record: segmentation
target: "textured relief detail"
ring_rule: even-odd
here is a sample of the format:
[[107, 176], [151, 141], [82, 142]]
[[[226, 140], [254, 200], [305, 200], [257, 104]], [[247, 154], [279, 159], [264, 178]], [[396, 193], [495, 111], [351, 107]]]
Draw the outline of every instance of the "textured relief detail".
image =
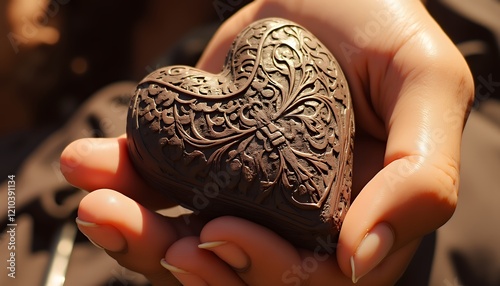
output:
[[[331, 233], [331, 224], [338, 231], [350, 201], [350, 195], [354, 125], [350, 96], [346, 80], [336, 60], [313, 35], [300, 26], [281, 19], [266, 19], [255, 23], [242, 32], [233, 43], [221, 74], [211, 74], [188, 66], [172, 66], [159, 69], [149, 75], [139, 84], [129, 111], [128, 134], [132, 159], [140, 173], [149, 181], [195, 211], [197, 207], [193, 203], [195, 196], [210, 184], [217, 183], [208, 197], [228, 203], [241, 203], [242, 216], [252, 218], [252, 206], [259, 224], [268, 213], [284, 220], [295, 220], [294, 216], [302, 216], [306, 219], [295, 224], [321, 225]], [[215, 215], [232, 214], [220, 209], [220, 202], [202, 208]]]

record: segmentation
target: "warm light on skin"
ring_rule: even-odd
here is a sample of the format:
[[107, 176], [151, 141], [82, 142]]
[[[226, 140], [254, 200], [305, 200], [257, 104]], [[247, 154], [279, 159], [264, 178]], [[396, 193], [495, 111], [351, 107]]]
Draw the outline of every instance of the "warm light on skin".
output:
[[422, 50], [426, 51], [427, 57], [430, 57], [438, 55], [438, 52], [440, 49], [437, 45], [435, 40], [432, 39], [430, 35], [426, 33], [422, 33], [418, 38], [419, 42], [415, 43], [420, 46], [418, 47]]

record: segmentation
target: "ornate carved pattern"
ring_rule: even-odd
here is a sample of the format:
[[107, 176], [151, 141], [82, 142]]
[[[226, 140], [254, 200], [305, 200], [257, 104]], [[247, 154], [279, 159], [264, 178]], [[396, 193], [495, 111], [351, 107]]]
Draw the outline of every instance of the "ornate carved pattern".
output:
[[[233, 44], [221, 74], [211, 74], [188, 66], [173, 66], [160, 69], [147, 76], [139, 85], [131, 106], [132, 123], [129, 127], [129, 137], [138, 131], [143, 138], [155, 133], [156, 146], [150, 145], [147, 152], [162, 166], [150, 179], [158, 182], [175, 181], [193, 188], [201, 188], [210, 180], [210, 173], [226, 172], [232, 177], [220, 192], [225, 196], [245, 197], [260, 205], [275, 204], [283, 197], [295, 208], [320, 211], [323, 223], [328, 220], [339, 228], [344, 215], [349, 205], [354, 127], [350, 95], [344, 75], [333, 56], [313, 35], [298, 25], [279, 19], [267, 19], [255, 23], [242, 32]], [[139, 155], [142, 160], [148, 155], [143, 152]]]

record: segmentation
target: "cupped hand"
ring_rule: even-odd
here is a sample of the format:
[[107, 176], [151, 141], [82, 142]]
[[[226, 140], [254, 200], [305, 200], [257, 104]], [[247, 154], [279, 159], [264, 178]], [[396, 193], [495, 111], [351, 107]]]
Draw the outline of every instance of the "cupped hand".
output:
[[[352, 94], [356, 121], [353, 181], [354, 200], [345, 218], [335, 250], [318, 252], [297, 249], [269, 230], [238, 218], [224, 217], [205, 223], [183, 225], [179, 220], [164, 218], [149, 210], [169, 204], [149, 189], [133, 170], [124, 149], [123, 138], [102, 140], [95, 144], [97, 155], [86, 156], [65, 173], [69, 181], [82, 188], [90, 190], [107, 188], [119, 191], [102, 190], [89, 195], [88, 202], [107, 200], [108, 205], [118, 204], [115, 213], [106, 212], [109, 220], [100, 222], [91, 207], [82, 202], [79, 215], [82, 220], [114, 227], [125, 238], [127, 253], [120, 250], [108, 251], [120, 262], [159, 281], [163, 270], [157, 260], [163, 257], [162, 264], [186, 285], [302, 285], [349, 284], [360, 279], [359, 284], [380, 285], [394, 284], [403, 272], [422, 236], [438, 228], [452, 216], [457, 202], [461, 136], [473, 95], [473, 82], [468, 68], [462, 56], [427, 12], [421, 2], [414, 0], [402, 1], [394, 0], [372, 1], [368, 0], [336, 1], [262, 0], [251, 3], [225, 22], [211, 41], [199, 63], [199, 68], [214, 72], [219, 71], [226, 53], [236, 34], [255, 20], [268, 17], [286, 18], [303, 26], [317, 36], [335, 56], [346, 74]], [[123, 262], [144, 250], [155, 251], [148, 273], [133, 263]], [[125, 213], [133, 206], [141, 219], [135, 225], [117, 218], [117, 213]], [[62, 157], [62, 166], [69, 164], [79, 141], [68, 147]], [[159, 241], [145, 231], [154, 228], [163, 239]], [[94, 238], [87, 228], [81, 227], [83, 232]], [[106, 161], [98, 156], [109, 155]]]

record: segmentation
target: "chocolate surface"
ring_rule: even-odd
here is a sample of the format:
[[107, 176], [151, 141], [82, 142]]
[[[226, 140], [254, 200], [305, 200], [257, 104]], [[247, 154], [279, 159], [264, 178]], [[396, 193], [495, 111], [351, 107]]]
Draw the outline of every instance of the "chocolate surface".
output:
[[241, 32], [232, 45], [221, 73], [212, 74], [187, 66], [171, 66], [158, 69], [141, 81], [131, 102], [128, 116], [127, 133], [131, 159], [137, 170], [150, 184], [185, 207], [207, 218], [229, 215], [245, 218], [270, 228], [297, 246], [313, 249], [318, 245], [318, 239], [331, 240], [336, 238], [350, 203], [354, 122], [350, 93], [344, 74], [332, 54], [309, 32], [300, 26], [282, 19], [271, 18], [257, 21]]

